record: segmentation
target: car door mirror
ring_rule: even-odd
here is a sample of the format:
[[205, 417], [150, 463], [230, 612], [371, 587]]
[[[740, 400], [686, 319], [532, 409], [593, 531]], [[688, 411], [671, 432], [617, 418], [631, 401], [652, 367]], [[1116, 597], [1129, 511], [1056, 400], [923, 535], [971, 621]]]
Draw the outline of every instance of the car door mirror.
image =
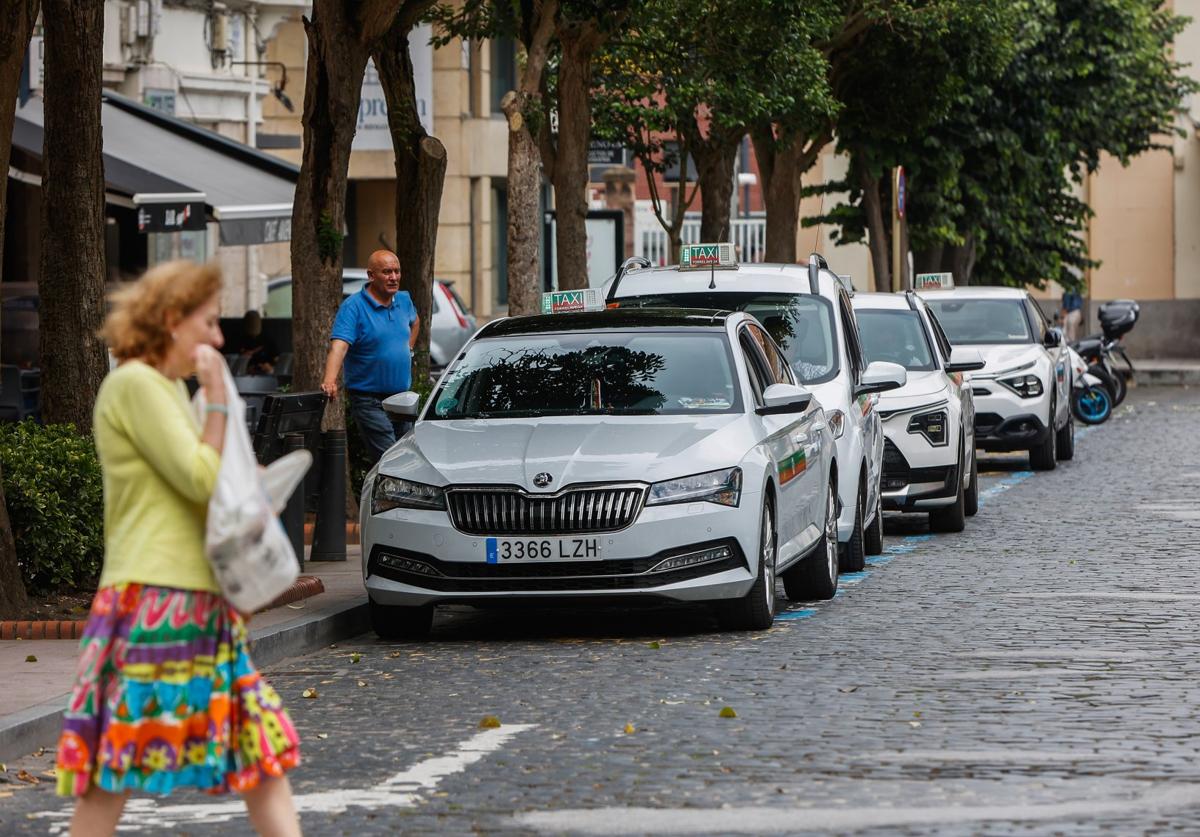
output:
[[1062, 332], [1057, 328], [1052, 326], [1046, 333], [1043, 342], [1045, 347], [1050, 348], [1056, 348], [1060, 346], [1062, 342]]
[[861, 375], [859, 384], [855, 391], [855, 397], [866, 394], [883, 392], [899, 388], [905, 385], [907, 381], [907, 376], [905, 368], [898, 364], [882, 361], [876, 361], [869, 364]]
[[807, 409], [812, 398], [811, 394], [806, 388], [797, 385], [776, 383], [767, 387], [763, 393], [763, 405], [756, 408], [756, 413], [760, 415], [771, 415], [803, 412]]
[[984, 368], [985, 362], [981, 354], [978, 350], [961, 347], [951, 349], [950, 361], [946, 364], [946, 372], [951, 373], [958, 373], [976, 371]]
[[385, 411], [391, 414], [408, 418], [416, 418], [420, 408], [420, 397], [418, 393], [410, 391], [406, 391], [390, 396], [382, 401], [382, 406]]

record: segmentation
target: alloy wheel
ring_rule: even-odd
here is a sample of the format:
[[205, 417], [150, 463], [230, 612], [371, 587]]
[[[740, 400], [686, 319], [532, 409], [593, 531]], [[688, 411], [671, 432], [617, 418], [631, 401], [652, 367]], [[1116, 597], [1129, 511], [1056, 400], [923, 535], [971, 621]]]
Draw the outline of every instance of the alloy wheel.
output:
[[839, 571], [839, 565], [838, 554], [836, 497], [831, 485], [828, 492], [825, 528], [825, 535], [827, 566], [830, 579], [836, 583]]
[[775, 559], [776, 555], [775, 542], [772, 514], [768, 505], [764, 510], [762, 518], [762, 529], [760, 537], [761, 551], [760, 559], [763, 566], [764, 592], [767, 610], [773, 617], [775, 610]]

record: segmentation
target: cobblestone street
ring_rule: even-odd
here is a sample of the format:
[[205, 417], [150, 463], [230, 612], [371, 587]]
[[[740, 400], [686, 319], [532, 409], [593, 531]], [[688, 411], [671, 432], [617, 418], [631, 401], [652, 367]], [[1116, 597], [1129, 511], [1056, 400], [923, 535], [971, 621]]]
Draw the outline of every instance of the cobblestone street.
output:
[[[305, 761], [293, 777], [306, 835], [519, 833], [1200, 834], [1200, 691], [1200, 589], [1195, 565], [1200, 515], [1200, 390], [1138, 388], [1108, 425], [1079, 431], [1076, 459], [1049, 473], [1031, 474], [1023, 457], [981, 459], [981, 509], [962, 534], [929, 536], [923, 516], [888, 517], [884, 553], [859, 574], [842, 576], [840, 594], [829, 603], [787, 605], [771, 630], [760, 634], [721, 634], [701, 609], [443, 612], [429, 642], [388, 644], [367, 635], [267, 670], [301, 730]], [[238, 834], [251, 832], [239, 801], [182, 793], [156, 805], [144, 797], [128, 806], [123, 829], [149, 833]], [[0, 834], [64, 833], [70, 809], [46, 777], [39, 785], [0, 785]], [[17, 765], [40, 777], [52, 767], [51, 740], [46, 753]], [[499, 718], [499, 729], [480, 729], [484, 716]]]

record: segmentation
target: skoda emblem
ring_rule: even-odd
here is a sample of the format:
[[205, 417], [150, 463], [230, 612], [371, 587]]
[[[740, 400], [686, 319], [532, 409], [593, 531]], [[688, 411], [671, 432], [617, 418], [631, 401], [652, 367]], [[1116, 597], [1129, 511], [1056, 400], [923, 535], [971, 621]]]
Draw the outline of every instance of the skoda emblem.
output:
[[540, 488], [546, 487], [552, 482], [553, 478], [551, 474], [544, 472], [540, 472], [534, 476], [533, 481], [534, 485]]

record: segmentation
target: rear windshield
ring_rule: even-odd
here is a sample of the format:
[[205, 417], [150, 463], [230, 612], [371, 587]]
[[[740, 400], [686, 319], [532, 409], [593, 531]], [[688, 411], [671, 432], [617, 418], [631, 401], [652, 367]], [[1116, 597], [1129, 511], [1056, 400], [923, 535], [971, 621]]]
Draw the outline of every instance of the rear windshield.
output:
[[757, 318], [781, 349], [800, 382], [804, 384], [822, 383], [836, 376], [838, 369], [835, 328], [832, 305], [822, 297], [803, 294], [791, 294], [714, 292], [649, 295], [619, 299], [621, 307], [661, 307], [743, 311]]
[[513, 418], [578, 415], [671, 415], [740, 412], [741, 402], [725, 333], [669, 332], [612, 332], [606, 331], [513, 336], [480, 340], [470, 344], [433, 396], [433, 408], [426, 417], [435, 420]]
[[1020, 344], [1033, 342], [1022, 301], [1018, 299], [926, 299], [927, 304], [934, 312], [939, 322], [952, 344]]
[[856, 316], [860, 337], [867, 362], [883, 361], [900, 364], [908, 371], [930, 371], [936, 368], [930, 347], [917, 311], [908, 310], [856, 309]]

